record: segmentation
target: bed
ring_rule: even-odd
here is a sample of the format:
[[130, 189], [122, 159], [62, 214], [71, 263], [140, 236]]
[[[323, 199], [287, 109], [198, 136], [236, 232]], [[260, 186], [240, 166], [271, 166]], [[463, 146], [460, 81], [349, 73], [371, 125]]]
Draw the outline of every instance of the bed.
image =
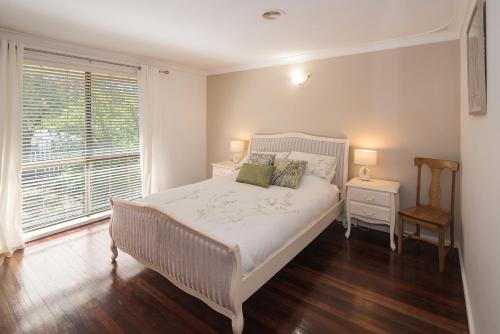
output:
[[200, 299], [217, 311], [232, 319], [233, 333], [243, 332], [242, 304], [304, 248], [341, 214], [344, 206], [344, 185], [346, 181], [349, 144], [348, 140], [313, 136], [300, 133], [287, 133], [267, 135], [253, 135], [249, 147], [249, 152], [275, 152], [294, 151], [335, 156], [337, 160], [336, 172], [331, 184], [311, 175], [304, 175], [298, 188], [294, 189], [272, 186], [268, 189], [235, 182], [236, 173], [155, 194], [132, 202], [112, 199], [112, 216], [110, 228], [112, 260], [116, 261], [119, 249], [127, 253], [147, 267], [158, 272], [182, 290]]

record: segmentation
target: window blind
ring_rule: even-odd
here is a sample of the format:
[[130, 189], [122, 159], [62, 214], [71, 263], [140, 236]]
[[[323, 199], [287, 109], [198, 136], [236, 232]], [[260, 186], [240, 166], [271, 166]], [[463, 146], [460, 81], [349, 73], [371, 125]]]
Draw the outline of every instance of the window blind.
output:
[[141, 196], [141, 179], [139, 149], [139, 135], [138, 94], [137, 79], [89, 72], [54, 68], [35, 65], [24, 65], [22, 144], [22, 152], [23, 230], [29, 231], [108, 210], [110, 196], [131, 200]]

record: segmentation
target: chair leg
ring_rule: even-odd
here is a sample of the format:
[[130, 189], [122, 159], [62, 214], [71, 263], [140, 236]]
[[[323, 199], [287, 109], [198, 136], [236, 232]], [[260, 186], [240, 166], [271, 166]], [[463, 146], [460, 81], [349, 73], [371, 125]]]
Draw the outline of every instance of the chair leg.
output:
[[420, 237], [420, 231], [421, 229], [420, 224], [417, 223], [416, 225], [416, 229], [415, 236]]
[[439, 271], [442, 272], [444, 271], [445, 255], [445, 229], [440, 228], [438, 233], [438, 237], [439, 257]]
[[402, 253], [403, 240], [404, 228], [404, 220], [403, 216], [399, 215], [398, 230], [398, 254], [401, 255]]
[[453, 251], [454, 247], [454, 222], [452, 221], [450, 225], [450, 251]]

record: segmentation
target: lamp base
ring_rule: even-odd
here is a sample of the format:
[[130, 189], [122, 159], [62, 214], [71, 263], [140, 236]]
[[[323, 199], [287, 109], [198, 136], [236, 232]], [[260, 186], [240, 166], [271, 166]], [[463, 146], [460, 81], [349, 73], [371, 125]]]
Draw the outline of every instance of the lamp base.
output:
[[237, 164], [238, 163], [241, 161], [241, 153], [233, 153], [233, 162]]
[[364, 181], [369, 181], [371, 178], [371, 171], [367, 166], [363, 166], [365, 167], [360, 168], [359, 174], [359, 178]]

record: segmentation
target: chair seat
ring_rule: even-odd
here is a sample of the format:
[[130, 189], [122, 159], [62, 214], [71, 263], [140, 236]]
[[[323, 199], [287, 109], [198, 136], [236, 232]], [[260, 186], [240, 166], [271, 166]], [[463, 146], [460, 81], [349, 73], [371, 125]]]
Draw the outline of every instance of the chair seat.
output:
[[422, 207], [413, 207], [409, 208], [405, 208], [398, 213], [408, 218], [424, 222], [435, 225], [445, 226], [450, 224], [452, 219], [451, 214], [447, 212], [430, 208]]

